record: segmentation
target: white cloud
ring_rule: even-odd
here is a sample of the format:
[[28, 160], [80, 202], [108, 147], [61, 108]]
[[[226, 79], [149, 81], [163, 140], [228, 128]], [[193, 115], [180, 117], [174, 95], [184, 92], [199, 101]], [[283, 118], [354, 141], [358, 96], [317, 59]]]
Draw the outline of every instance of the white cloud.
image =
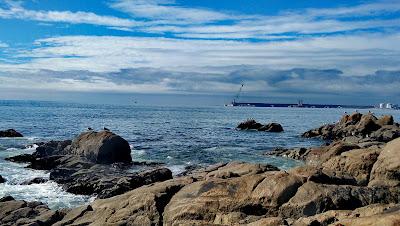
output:
[[228, 14], [206, 9], [191, 8], [179, 6], [172, 0], [119, 0], [121, 1], [116, 1], [109, 5], [114, 8], [130, 14], [135, 17], [144, 18], [154, 20], [161, 20], [158, 22], [175, 23], [183, 22], [190, 23], [201, 23], [225, 20], [236, 18], [232, 15], [228, 15]]
[[94, 13], [90, 12], [86, 12], [56, 11], [42, 11], [30, 10], [26, 9], [21, 6], [17, 5], [12, 5], [9, 9], [4, 9], [0, 8], [0, 18], [9, 19], [16, 19], [31, 20], [43, 22], [59, 22], [75, 24], [89, 24], [106, 26], [113, 27], [130, 27], [137, 26], [139, 23], [131, 19], [127, 19], [110, 16], [106, 16], [98, 15]]
[[0, 70], [34, 70], [49, 69], [57, 71], [78, 70], [85, 70], [97, 72], [117, 71], [124, 68], [148, 67], [182, 71], [200, 71], [206, 69], [211, 72], [213, 67], [217, 68], [235, 65], [261, 65], [275, 69], [284, 69], [296, 67], [321, 68], [338, 68], [352, 74], [363, 74], [372, 72], [379, 69], [398, 69], [400, 64], [400, 46], [394, 44], [400, 42], [400, 33], [386, 34], [367, 34], [361, 33], [357, 35], [340, 35], [325, 37], [306, 38], [299, 40], [260, 42], [232, 41], [220, 40], [187, 40], [160, 38], [147, 38], [100, 36], [67, 36], [37, 40], [35, 49], [22, 51], [15, 54], [15, 58], [32, 58], [29, 62], [20, 64], [0, 64]]
[[0, 41], [0, 48], [4, 48], [9, 47], [9, 45], [5, 43]]

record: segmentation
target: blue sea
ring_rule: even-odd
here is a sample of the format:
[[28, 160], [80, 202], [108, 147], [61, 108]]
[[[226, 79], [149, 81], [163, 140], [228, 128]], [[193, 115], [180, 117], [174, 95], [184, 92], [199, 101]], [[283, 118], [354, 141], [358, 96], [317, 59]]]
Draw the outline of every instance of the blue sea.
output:
[[[32, 185], [19, 185], [24, 181], [37, 177], [49, 177], [49, 172], [28, 169], [22, 164], [7, 162], [4, 158], [24, 153], [31, 153], [35, 150], [26, 146], [35, 142], [42, 141], [71, 139], [89, 127], [98, 130], [106, 127], [124, 138], [131, 144], [132, 156], [135, 161], [147, 161], [164, 163], [176, 174], [183, 171], [186, 166], [195, 165], [205, 166], [219, 162], [236, 161], [241, 161], [271, 164], [285, 170], [301, 164], [301, 162], [281, 158], [265, 156], [264, 153], [276, 147], [308, 147], [322, 144], [322, 140], [301, 138], [300, 133], [323, 124], [337, 122], [345, 111], [352, 112], [356, 109], [311, 109], [289, 108], [266, 108], [207, 106], [196, 107], [174, 106], [141, 106], [136, 104], [128, 105], [109, 104], [105, 105], [34, 101], [0, 101], [0, 130], [13, 128], [22, 133], [25, 138], [0, 138], [0, 174], [8, 181], [4, 184], [0, 184], [0, 196], [11, 195], [18, 199], [42, 201], [54, 209], [75, 206], [92, 201], [94, 197], [73, 195], [62, 190], [60, 186], [52, 182]], [[274, 133], [250, 131], [239, 131], [235, 129], [238, 123], [251, 118], [263, 123], [278, 122], [284, 127], [284, 133]], [[400, 112], [393, 110], [384, 110], [374, 109], [376, 115], [389, 114], [394, 115], [396, 120], [400, 122]]]

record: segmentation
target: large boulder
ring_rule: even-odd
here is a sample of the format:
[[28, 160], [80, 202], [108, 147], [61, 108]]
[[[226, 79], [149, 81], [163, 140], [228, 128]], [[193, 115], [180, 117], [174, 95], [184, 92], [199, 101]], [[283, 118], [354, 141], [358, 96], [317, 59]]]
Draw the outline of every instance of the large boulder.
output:
[[400, 137], [387, 144], [381, 152], [377, 160], [373, 166], [371, 173], [370, 179], [369, 186], [400, 186]]
[[0, 183], [2, 183], [6, 182], [6, 181], [0, 174]]
[[379, 148], [373, 148], [362, 149], [355, 149], [345, 152], [344, 152], [337, 156], [331, 158], [321, 165], [325, 171], [331, 171], [337, 174], [348, 175], [352, 177], [356, 180], [358, 185], [367, 185], [369, 181], [369, 177], [373, 166], [377, 159], [381, 150]]
[[23, 137], [23, 135], [15, 130], [13, 129], [7, 129], [9, 130], [0, 131], [0, 137]]
[[218, 224], [229, 225], [238, 224], [255, 221], [266, 215], [276, 216], [278, 213], [279, 206], [286, 202], [296, 193], [297, 189], [302, 183], [301, 179], [285, 172], [277, 171], [270, 171], [259, 174], [250, 174], [239, 177], [224, 179], [214, 177], [203, 181], [199, 181], [188, 185], [183, 188], [174, 196], [165, 208], [164, 215], [164, 225], [207, 225]]
[[118, 162], [132, 162], [131, 154], [131, 150], [129, 144], [126, 140], [119, 136], [109, 131], [102, 131], [98, 132], [92, 131], [82, 133], [72, 141], [72, 143], [69, 148], [66, 148], [65, 151], [68, 154], [83, 156], [92, 161], [96, 163], [107, 164]]

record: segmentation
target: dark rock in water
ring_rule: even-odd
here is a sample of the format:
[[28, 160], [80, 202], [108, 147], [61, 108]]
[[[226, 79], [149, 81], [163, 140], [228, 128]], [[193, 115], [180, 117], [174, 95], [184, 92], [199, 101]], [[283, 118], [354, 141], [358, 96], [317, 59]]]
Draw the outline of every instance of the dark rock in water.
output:
[[64, 149], [70, 145], [71, 145], [72, 141], [70, 140], [66, 140], [62, 141], [51, 141], [47, 142], [35, 143], [39, 146], [36, 148], [36, 152], [34, 154], [35, 157], [44, 157], [52, 155], [60, 154], [64, 154]]
[[1, 198], [0, 197], [0, 202], [5, 202], [15, 200], [12, 196], [5, 196]]
[[[8, 158], [9, 161], [31, 163], [26, 167], [34, 169], [50, 171], [50, 179], [60, 184], [69, 192], [76, 194], [92, 195], [96, 194], [100, 198], [105, 198], [121, 194], [138, 187], [156, 182], [168, 180], [172, 178], [172, 172], [166, 168], [162, 168], [159, 163], [151, 163], [133, 162], [130, 153], [130, 147], [127, 141], [111, 132], [107, 131], [96, 132], [92, 131], [80, 134], [75, 140], [55, 141], [37, 143], [38, 146], [33, 154], [25, 154]], [[23, 184], [40, 183], [47, 181], [41, 178], [38, 178]], [[137, 172], [129, 172], [133, 167], [138, 168]]]
[[359, 142], [365, 142], [367, 138], [369, 142], [372, 141], [387, 142], [396, 138], [400, 137], [400, 128], [397, 123], [393, 123], [393, 117], [387, 115], [383, 116], [379, 119], [370, 113], [367, 114], [355, 113], [351, 115], [344, 115], [338, 123], [334, 124], [325, 125], [321, 127], [307, 131], [301, 136], [308, 138], [317, 137], [330, 140], [337, 140], [345, 138], [352, 137], [358, 138]]
[[276, 123], [271, 123], [264, 125], [255, 121], [256, 120], [251, 119], [241, 123], [237, 126], [238, 129], [243, 130], [254, 130], [270, 132], [281, 132], [283, 131], [283, 127], [280, 124]]
[[270, 123], [268, 124], [267, 124], [258, 129], [259, 131], [274, 132], [283, 132], [283, 128], [280, 124], [276, 123]]
[[6, 181], [0, 174], [0, 183], [2, 183], [6, 182]]
[[19, 155], [11, 157], [5, 158], [5, 160], [13, 162], [23, 163], [27, 163], [31, 162], [35, 160], [35, 157], [33, 155], [29, 154], [22, 154], [20, 155]]
[[23, 137], [23, 135], [15, 130], [13, 129], [7, 129], [9, 130], [0, 131], [0, 137]]
[[250, 119], [248, 120], [243, 122], [238, 125], [237, 128], [241, 130], [257, 130], [263, 126], [261, 123], [259, 123], [252, 119]]
[[48, 179], [44, 178], [33, 178], [35, 179], [28, 180], [22, 183], [21, 184], [21, 185], [25, 185], [38, 184], [44, 183], [48, 182]]
[[109, 131], [102, 131], [98, 132], [92, 131], [82, 133], [77, 137], [73, 140], [70, 146], [64, 149], [64, 153], [67, 154], [77, 155], [85, 157], [91, 161], [97, 163], [105, 164], [109, 164], [117, 162], [125, 162], [129, 163], [132, 162], [131, 154], [131, 150], [129, 144], [126, 140], [119, 136]]
[[144, 185], [167, 180], [172, 178], [172, 172], [166, 168], [157, 168], [142, 172], [134, 173], [129, 173], [125, 171], [120, 171], [115, 169], [111, 169], [100, 165], [94, 165], [92, 168], [76, 170], [65, 168], [58, 168], [50, 172], [50, 179], [58, 183], [63, 185], [63, 187], [66, 191], [74, 194], [91, 195], [97, 194], [97, 198], [106, 198], [121, 194]]

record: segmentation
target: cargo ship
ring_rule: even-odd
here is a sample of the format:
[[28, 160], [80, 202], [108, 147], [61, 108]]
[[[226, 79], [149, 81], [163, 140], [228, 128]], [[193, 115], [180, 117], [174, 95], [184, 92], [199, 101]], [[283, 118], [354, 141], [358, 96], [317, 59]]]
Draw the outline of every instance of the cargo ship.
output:
[[270, 103], [248, 102], [241, 102], [237, 101], [239, 98], [242, 91], [244, 85], [242, 84], [239, 90], [239, 91], [233, 100], [230, 104], [226, 104], [225, 106], [240, 107], [267, 107], [298, 108], [341, 108], [362, 109], [371, 109], [376, 107], [372, 105], [353, 105], [325, 104], [311, 104], [305, 103], [301, 100], [294, 104], [280, 103]]

